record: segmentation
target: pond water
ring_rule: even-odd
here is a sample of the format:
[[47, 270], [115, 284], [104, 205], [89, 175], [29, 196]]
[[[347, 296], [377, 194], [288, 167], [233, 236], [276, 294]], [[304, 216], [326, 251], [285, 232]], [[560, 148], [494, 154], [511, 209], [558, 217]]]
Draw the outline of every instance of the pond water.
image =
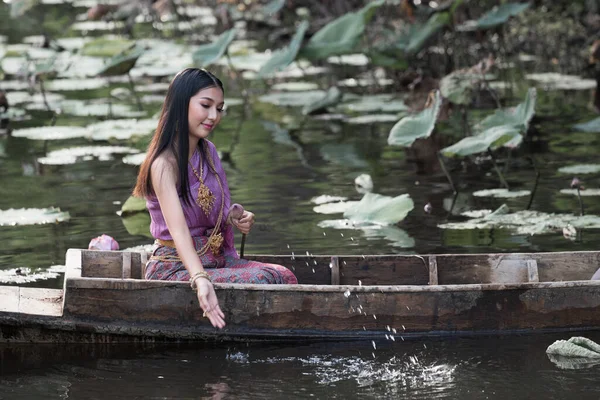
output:
[[[366, 254], [459, 253], [596, 250], [600, 239], [600, 229], [581, 229], [574, 239], [564, 238], [562, 226], [556, 226], [547, 233], [533, 235], [506, 229], [442, 229], [438, 225], [466, 220], [461, 211], [499, 208], [504, 202], [514, 211], [526, 209], [529, 196], [506, 199], [473, 196], [474, 191], [501, 187], [498, 177], [489, 166], [466, 165], [451, 170], [460, 192], [450, 214], [453, 193], [428, 144], [413, 152], [387, 146], [387, 136], [395, 121], [358, 124], [347, 121], [312, 119], [300, 128], [299, 107], [278, 107], [256, 100], [269, 89], [258, 81], [250, 86], [251, 98], [246, 106], [233, 101], [221, 125], [211, 138], [223, 155], [233, 199], [255, 213], [258, 221], [245, 246], [248, 253], [291, 254]], [[598, 366], [580, 370], [562, 369], [548, 360], [544, 349], [555, 340], [567, 338], [577, 333], [563, 334], [417, 341], [346, 344], [259, 345], [147, 347], [31, 346], [0, 348], [0, 399], [105, 398], [341, 398], [563, 398], [568, 395], [583, 398], [599, 398]], [[123, 249], [153, 242], [117, 214], [136, 181], [137, 166], [123, 162], [127, 148], [111, 155], [88, 146], [123, 146], [143, 152], [151, 129], [142, 129], [146, 136], [117, 140], [96, 135], [55, 140], [20, 137], [18, 129], [52, 125], [52, 114], [40, 107], [41, 98], [28, 98], [12, 79], [0, 83], [14, 101], [26, 105], [30, 120], [10, 123], [15, 135], [0, 137], [0, 210], [59, 208], [71, 217], [65, 222], [30, 225], [16, 224], [15, 218], [0, 227], [0, 279], [1, 283], [60, 288], [62, 283], [61, 269], [67, 248], [86, 248], [91, 239], [105, 233], [115, 238]], [[504, 172], [512, 190], [532, 190], [536, 173], [523, 154], [532, 155], [541, 177], [530, 209], [545, 213], [578, 214], [580, 206], [576, 196], [559, 192], [568, 188], [575, 173], [561, 173], [559, 169], [573, 164], [598, 164], [599, 133], [579, 132], [572, 125], [597, 117], [588, 107], [592, 90], [549, 90], [539, 85], [533, 136]], [[324, 221], [342, 218], [340, 214], [326, 215], [315, 212], [313, 198], [325, 195], [361, 200], [353, 180], [363, 173], [372, 176], [375, 193], [391, 196], [409, 194], [416, 206], [396, 227], [361, 229], [322, 227]], [[54, 122], [57, 126], [85, 127], [106, 119], [108, 93], [121, 94], [128, 83], [121, 81], [106, 83], [87, 80], [66, 91], [64, 81], [49, 86], [49, 105], [60, 104], [61, 112]], [[142, 92], [143, 113], [136, 114], [136, 101], [129, 96], [112, 112], [148, 119], [157, 115], [168, 77], [143, 78], [135, 75]], [[509, 105], [518, 104], [531, 82], [524, 77], [537, 67], [529, 64], [527, 72], [522, 65], [506, 74], [515, 90], [506, 98]], [[438, 133], [448, 145], [462, 136], [459, 112], [438, 125]], [[239, 86], [223, 69], [215, 68], [225, 79], [229, 97], [239, 99]], [[586, 215], [600, 215], [600, 203], [592, 196], [583, 198]], [[588, 190], [599, 188], [599, 174], [577, 174]], [[20, 217], [45, 219], [44, 211], [29, 212]], [[300, 91], [288, 97], [297, 100], [310, 95]], [[370, 107], [368, 101], [359, 106], [357, 116]], [[58, 149], [86, 147], [57, 155]], [[66, 162], [77, 150], [81, 155], [72, 163]], [[475, 110], [469, 118], [478, 120], [483, 113]], [[584, 333], [589, 338], [600, 341], [598, 333]], [[431, 214], [423, 209], [429, 202]], [[356, 67], [346, 67], [344, 75]]]

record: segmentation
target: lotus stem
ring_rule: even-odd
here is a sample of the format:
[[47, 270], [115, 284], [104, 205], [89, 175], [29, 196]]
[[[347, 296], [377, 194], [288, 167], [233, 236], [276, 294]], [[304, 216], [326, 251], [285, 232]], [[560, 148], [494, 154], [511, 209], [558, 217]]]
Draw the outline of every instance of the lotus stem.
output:
[[[505, 174], [508, 173], [512, 159], [513, 149], [508, 148], [508, 154], [506, 159], [506, 163], [504, 167], [503, 171]], [[535, 166], [534, 164], [534, 168], [535, 170]]]
[[488, 154], [490, 155], [494, 168], [497, 173], [502, 184], [507, 190], [510, 190], [509, 186], [498, 166], [495, 158], [491, 149], [489, 147], [488, 150]]
[[540, 172], [536, 170], [536, 176], [535, 180], [531, 193], [528, 204], [526, 208], [526, 210], [529, 210], [533, 202], [534, 197], [536, 193], [540, 176]]
[[48, 111], [52, 111], [47, 101], [47, 99], [44, 86], [43, 79], [38, 80], [40, 84], [40, 88], [42, 95], [45, 107], [46, 107]]
[[577, 192], [580, 208], [580, 216], [584, 216], [584, 206], [582, 198], [580, 191], [581, 190], [580, 186], [577, 186]]
[[130, 86], [131, 91], [136, 99], [136, 102], [138, 107], [138, 111], [143, 111], [143, 109], [141, 101], [136, 91], [135, 90], [135, 86], [132, 78], [129, 72], [127, 74]]
[[457, 200], [458, 194], [458, 192], [455, 192], [453, 195], [452, 202], [449, 209], [447, 217], [447, 219], [451, 216]]
[[440, 165], [440, 166], [446, 177], [449, 182], [453, 192], [456, 195], [457, 191], [451, 176], [448, 171], [444, 162], [442, 154], [438, 152], [437, 155]]
[[465, 135], [465, 137], [470, 136], [471, 136], [471, 133], [468, 120], [468, 110], [466, 106], [461, 106], [461, 110], [463, 122], [463, 127]]
[[228, 63], [228, 65], [231, 70], [235, 75], [238, 82], [238, 84], [240, 88], [242, 97], [245, 99], [246, 98], [248, 94], [244, 83], [242, 74], [235, 68], [231, 59], [229, 52], [227, 49], [226, 56]]

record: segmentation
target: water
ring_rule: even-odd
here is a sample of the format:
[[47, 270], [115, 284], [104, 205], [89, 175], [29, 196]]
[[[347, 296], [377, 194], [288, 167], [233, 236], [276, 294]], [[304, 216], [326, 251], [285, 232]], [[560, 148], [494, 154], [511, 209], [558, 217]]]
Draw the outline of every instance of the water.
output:
[[[377, 351], [368, 343], [301, 344], [294, 346], [272, 345], [241, 345], [218, 347], [208, 345], [136, 347], [15, 345], [0, 350], [0, 399], [134, 399], [180, 399], [203, 398], [209, 399], [302, 398], [398, 398], [529, 399], [598, 398], [600, 391], [597, 378], [600, 365], [587, 369], [562, 369], [552, 363], [545, 354], [545, 348], [555, 340], [569, 335], [502, 337], [395, 342], [379, 341]], [[598, 333], [586, 335], [592, 339], [600, 340]]]
[[[369, 398], [560, 399], [568, 397], [598, 399], [600, 366], [577, 370], [561, 369], [544, 354], [547, 346], [557, 339], [566, 339], [574, 334], [432, 340], [392, 341], [383, 337], [374, 343], [330, 343], [287, 345], [175, 346], [90, 346], [14, 345], [0, 347], [0, 399], [203, 398]], [[503, 230], [442, 231], [437, 224], [460, 219], [447, 213], [453, 195], [429, 148], [421, 147], [418, 153], [391, 148], [385, 142], [392, 123], [350, 125], [338, 122], [309, 123], [303, 130], [286, 131], [284, 123], [274, 124], [294, 111], [251, 103], [244, 118], [241, 107], [233, 106], [212, 138], [219, 150], [231, 152], [225, 162], [233, 199], [255, 213], [258, 221], [247, 241], [247, 253], [290, 254], [370, 254], [596, 250], [600, 232], [588, 229], [574, 241], [564, 238], [560, 231], [542, 235], [519, 235]], [[61, 147], [90, 145], [89, 140], [37, 141], [13, 137], [0, 137], [0, 209], [59, 207], [72, 215], [68, 223], [0, 227], [0, 273], [21, 268], [42, 273], [52, 266], [63, 264], [67, 248], [86, 248], [91, 239], [103, 233], [112, 235], [124, 248], [152, 243], [150, 237], [129, 233], [117, 212], [131, 193], [138, 167], [124, 164], [119, 156], [107, 161], [92, 160], [57, 166], [43, 166], [36, 160]], [[597, 116], [588, 109], [591, 91], [539, 91], [534, 140], [523, 147], [534, 156], [541, 176], [532, 210], [557, 213], [578, 213], [578, 199], [558, 193], [568, 186], [573, 176], [557, 173], [559, 167], [577, 163], [596, 163], [600, 142], [597, 134], [575, 132], [571, 125]], [[363, 196], [354, 189], [354, 179], [365, 172], [373, 176], [374, 192], [392, 196], [409, 193], [416, 207], [395, 231], [319, 228], [321, 221], [340, 217], [314, 213], [311, 198], [322, 195], [342, 196], [357, 201]], [[470, 194], [476, 190], [501, 187], [497, 177], [487, 169], [453, 170], [453, 176], [461, 191], [455, 209], [495, 209], [504, 202], [516, 210], [526, 208], [528, 197], [507, 200], [476, 198]], [[516, 155], [506, 175], [512, 189], [531, 189], [535, 175], [531, 165]], [[440, 123], [437, 130], [451, 141], [460, 136], [460, 116]], [[13, 129], [50, 124], [50, 113], [32, 110], [32, 120], [13, 124]], [[109, 89], [63, 92], [68, 99], [104, 99]], [[57, 125], [85, 125], [97, 120], [64, 114], [58, 117]], [[26, 285], [59, 288], [63, 278], [59, 273]], [[600, 215], [600, 204], [592, 196], [584, 199], [587, 214]], [[148, 118], [161, 106], [155, 96], [143, 104]], [[598, 174], [580, 176], [587, 188], [598, 188]], [[519, 97], [527, 84], [519, 74], [515, 83]], [[143, 150], [145, 139], [123, 143]], [[600, 334], [585, 332], [585, 336], [600, 343]], [[127, 85], [112, 82], [110, 89]], [[226, 87], [235, 87], [234, 81], [226, 81]], [[423, 209], [430, 202], [431, 214]]]

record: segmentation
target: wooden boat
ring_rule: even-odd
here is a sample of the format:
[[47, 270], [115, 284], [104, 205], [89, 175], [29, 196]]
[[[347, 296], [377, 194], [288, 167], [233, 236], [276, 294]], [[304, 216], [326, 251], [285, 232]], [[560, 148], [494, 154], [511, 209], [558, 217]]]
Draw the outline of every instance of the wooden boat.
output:
[[600, 329], [600, 281], [590, 281], [591, 277], [600, 265], [600, 252], [575, 252], [451, 255], [321, 256], [254, 256], [249, 258], [282, 264], [292, 268], [299, 279], [300, 285], [268, 285], [216, 284], [220, 304], [226, 315], [227, 326], [222, 330], [214, 329], [202, 315], [195, 293], [186, 282], [149, 281], [140, 279], [147, 253], [94, 251], [70, 249], [66, 257], [67, 267], [63, 289], [53, 289], [0, 286], [0, 342], [91, 342], [221, 340], [250, 340], [377, 339], [400, 340], [416, 336], [491, 334], [542, 331]]

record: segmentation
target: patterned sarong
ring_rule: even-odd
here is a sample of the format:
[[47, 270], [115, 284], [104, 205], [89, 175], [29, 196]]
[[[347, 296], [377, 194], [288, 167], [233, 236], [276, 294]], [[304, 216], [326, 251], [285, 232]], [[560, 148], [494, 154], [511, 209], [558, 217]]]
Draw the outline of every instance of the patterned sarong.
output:
[[[200, 256], [200, 260], [206, 272], [210, 275], [212, 282], [221, 283], [281, 284], [298, 284], [297, 279], [293, 273], [284, 266], [241, 259], [231, 256], [226, 256], [222, 254], [214, 255], [209, 249], [204, 255]], [[150, 259], [146, 265], [145, 278], [153, 280], [188, 281], [190, 277], [182, 262], [177, 260], [170, 261]], [[153, 256], [164, 257], [177, 257], [177, 252], [174, 247], [165, 246], [157, 243], [153, 252]], [[208, 240], [205, 236], [193, 237], [196, 250], [201, 249]]]

